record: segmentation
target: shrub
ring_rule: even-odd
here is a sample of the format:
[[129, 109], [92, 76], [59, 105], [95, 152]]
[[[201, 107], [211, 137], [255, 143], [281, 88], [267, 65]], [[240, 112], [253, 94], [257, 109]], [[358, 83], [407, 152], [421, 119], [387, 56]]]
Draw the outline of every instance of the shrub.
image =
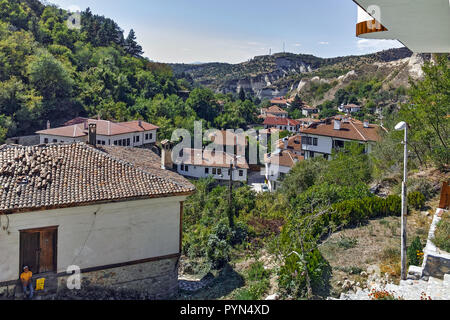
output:
[[419, 237], [416, 237], [412, 243], [411, 244], [407, 251], [407, 256], [409, 265], [418, 266], [422, 265], [423, 255], [423, 248], [424, 248]]
[[[283, 266], [281, 267], [279, 275], [279, 286], [286, 294], [295, 296], [296, 297], [307, 297], [307, 288], [305, 267], [300, 259], [297, 255], [291, 255], [286, 258]], [[331, 275], [331, 268], [329, 263], [322, 255], [317, 248], [313, 251], [308, 253], [305, 259], [307, 263], [306, 267], [308, 271], [311, 283], [313, 294], [317, 294], [324, 289], [324, 287], [328, 282]]]
[[424, 208], [426, 200], [425, 196], [420, 192], [413, 192], [408, 194], [408, 200], [409, 206], [417, 210], [420, 210]]
[[450, 213], [446, 212], [442, 217], [442, 219], [438, 224], [433, 241], [436, 246], [442, 250], [447, 251], [445, 252], [450, 252]]
[[358, 244], [358, 239], [354, 238], [341, 237], [341, 238], [338, 243], [338, 246], [346, 250], [353, 248], [355, 248]]
[[232, 236], [232, 232], [228, 225], [225, 221], [221, 221], [213, 230], [213, 233], [210, 235], [207, 243], [206, 254], [211, 265], [212, 269], [219, 269], [225, 266], [230, 260], [230, 253], [231, 251], [230, 240]]
[[265, 270], [264, 265], [262, 262], [257, 262], [253, 264], [252, 264], [248, 272], [248, 276], [249, 280], [253, 281], [257, 281], [261, 280], [266, 279], [270, 276], [270, 272], [267, 270]]
[[249, 300], [253, 301], [257, 300], [261, 300], [264, 294], [268, 291], [270, 284], [270, 283], [269, 279], [265, 279], [258, 281], [259, 282], [252, 283], [248, 289], [243, 289], [238, 292], [235, 298], [235, 300], [241, 301], [245, 300]]

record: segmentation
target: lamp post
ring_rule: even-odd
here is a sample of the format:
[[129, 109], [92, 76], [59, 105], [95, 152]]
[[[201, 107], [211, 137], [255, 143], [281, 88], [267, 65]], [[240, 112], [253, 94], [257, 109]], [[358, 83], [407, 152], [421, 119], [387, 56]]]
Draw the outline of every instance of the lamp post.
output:
[[408, 124], [405, 122], [400, 122], [395, 128], [395, 130], [400, 131], [404, 130], [404, 142], [403, 140], [404, 148], [404, 176], [402, 184], [402, 214], [401, 221], [402, 219], [401, 230], [402, 239], [401, 258], [401, 276], [402, 280], [407, 280], [407, 210], [408, 200], [407, 185], [408, 173], [407, 169], [408, 159]]

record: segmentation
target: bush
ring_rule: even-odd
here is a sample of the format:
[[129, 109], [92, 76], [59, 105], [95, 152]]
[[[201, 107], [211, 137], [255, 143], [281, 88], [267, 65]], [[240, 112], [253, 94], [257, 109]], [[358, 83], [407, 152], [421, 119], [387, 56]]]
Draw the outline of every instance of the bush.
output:
[[420, 210], [424, 208], [426, 200], [425, 196], [420, 192], [413, 192], [408, 194], [408, 200], [409, 206], [417, 210]]
[[414, 266], [419, 266], [422, 264], [423, 256], [423, 250], [424, 248], [419, 237], [416, 237], [412, 243], [411, 244], [407, 251], [408, 264]]
[[210, 235], [207, 243], [206, 254], [211, 265], [211, 268], [215, 269], [219, 269], [225, 266], [230, 260], [230, 251], [231, 253], [230, 239], [232, 236], [231, 230], [228, 225], [225, 221], [221, 221], [214, 229], [212, 234]]
[[253, 281], [257, 281], [261, 280], [266, 279], [270, 276], [270, 272], [267, 270], [265, 270], [264, 265], [262, 262], [257, 262], [253, 264], [252, 264], [249, 271], [248, 272], [248, 276], [249, 280]]
[[[286, 258], [283, 266], [281, 267], [279, 275], [279, 287], [288, 295], [292, 295], [296, 297], [307, 297], [307, 288], [305, 267], [297, 255], [291, 255]], [[307, 263], [306, 267], [308, 271], [311, 283], [313, 294], [318, 294], [322, 291], [328, 283], [331, 276], [331, 267], [327, 260], [322, 255], [317, 248], [313, 251], [308, 253], [305, 259]]]

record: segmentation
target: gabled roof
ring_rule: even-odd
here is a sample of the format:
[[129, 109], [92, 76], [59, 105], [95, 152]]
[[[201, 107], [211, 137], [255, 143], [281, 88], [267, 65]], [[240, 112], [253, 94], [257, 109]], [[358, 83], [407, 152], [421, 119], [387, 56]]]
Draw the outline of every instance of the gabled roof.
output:
[[[297, 152], [301, 152], [302, 150], [302, 140], [301, 135], [296, 135], [291, 137], [279, 140], [277, 144], [277, 146], [279, 149], [288, 150], [292, 150]], [[285, 139], [287, 139], [287, 149], [285, 149]]]
[[304, 160], [304, 157], [296, 154], [288, 150], [281, 150], [281, 151], [277, 153], [267, 154], [265, 156], [265, 162], [272, 165], [276, 166], [280, 166], [292, 168], [293, 167], [299, 162]]
[[29, 147], [25, 147], [13, 145], [4, 145], [0, 147], [0, 212], [6, 214], [82, 206], [103, 203], [184, 195], [189, 195], [195, 190], [193, 186], [181, 182], [168, 175], [162, 170], [145, 171], [145, 166], [138, 166], [100, 150], [83, 143], [78, 143], [44, 145]]
[[[77, 138], [87, 136], [89, 124], [97, 124], [97, 134], [104, 136], [112, 136], [140, 132], [157, 130], [158, 127], [146, 122], [142, 121], [140, 126], [138, 121], [134, 121], [117, 123], [105, 120], [85, 119], [85, 121], [75, 124], [67, 126], [39, 131], [36, 134], [44, 135], [59, 136], [73, 138]], [[77, 119], [74, 119], [73, 122], [77, 122]], [[79, 121], [84, 118], [78, 118]]]
[[264, 124], [265, 125], [273, 125], [292, 126], [296, 126], [301, 124], [298, 121], [286, 118], [274, 117], [269, 117], [265, 119]]
[[268, 108], [264, 108], [263, 111], [264, 112], [271, 114], [288, 114], [288, 112], [284, 110], [279, 107], [274, 105]]
[[[308, 134], [331, 137], [344, 139], [349, 140], [361, 141], [366, 142], [370, 141], [375, 142], [379, 141], [381, 138], [380, 133], [382, 130], [387, 131], [384, 128], [373, 124], [369, 124], [368, 128], [365, 128], [363, 123], [354, 119], [341, 120], [341, 130], [335, 130], [334, 124], [335, 118], [330, 118], [318, 123], [312, 123], [309, 127], [302, 130], [302, 134]], [[337, 117], [337, 119], [342, 119], [341, 117]]]
[[[210, 150], [203, 150], [197, 149], [185, 148], [183, 151], [183, 158], [181, 164], [208, 167], [229, 168], [231, 163], [233, 165], [235, 160], [233, 156], [225, 152], [217, 151], [213, 152]], [[249, 166], [245, 158], [238, 159], [236, 164], [239, 169], [249, 169]], [[199, 161], [196, 160], [199, 159]]]

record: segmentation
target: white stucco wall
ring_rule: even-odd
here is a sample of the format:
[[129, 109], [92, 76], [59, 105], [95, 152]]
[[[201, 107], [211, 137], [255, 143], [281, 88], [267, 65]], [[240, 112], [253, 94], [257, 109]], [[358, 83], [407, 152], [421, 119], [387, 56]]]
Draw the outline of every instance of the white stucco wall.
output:
[[[311, 135], [302, 134], [302, 136], [307, 137], [317, 138], [318, 140], [318, 146], [302, 144], [302, 150], [304, 151], [310, 151], [319, 153], [324, 154], [331, 154], [332, 152], [333, 142], [332, 138], [328, 137], [321, 136]], [[305, 153], [305, 158], [309, 158], [309, 156], [308, 152]]]
[[[97, 141], [105, 141], [107, 145], [114, 145], [114, 141], [126, 139], [130, 139], [130, 147], [136, 147], [148, 144], [152, 144], [156, 143], [157, 139], [157, 130], [152, 130], [154, 131], [149, 131], [137, 133], [123, 134], [122, 135], [110, 136], [97, 135]], [[48, 135], [40, 134], [40, 143], [43, 144], [45, 143], [45, 139], [47, 138], [49, 143], [52, 143], [56, 139], [58, 143], [68, 143], [80, 141], [81, 142], [87, 142], [87, 136], [79, 138], [74, 138], [59, 136]], [[145, 140], [145, 134], [152, 134], [152, 139]], [[139, 136], [139, 142], [133, 142], [133, 137]]]
[[[9, 231], [0, 230], [0, 282], [18, 280], [20, 265], [20, 230], [58, 226], [57, 261], [58, 273], [65, 273], [69, 265], [76, 265], [83, 269], [104, 266], [165, 256], [179, 253], [180, 233], [180, 201], [184, 201], [186, 197], [172, 197], [166, 198], [114, 203], [82, 207], [9, 215]], [[7, 219], [2, 216], [2, 227]]]
[[[189, 168], [187, 172], [181, 170], [181, 165], [178, 165], [177, 170], [178, 173], [184, 176], [198, 179], [212, 177], [217, 180], [229, 180], [229, 172], [228, 174], [229, 168], [215, 168], [222, 170], [221, 176], [217, 174], [213, 175], [213, 167], [209, 167], [189, 165]], [[237, 169], [233, 171], [233, 181], [245, 182], [247, 181], [248, 169]], [[243, 170], [243, 175], [241, 178], [239, 175], [239, 170]], [[205, 174], [205, 168], [209, 168], [209, 174]]]

